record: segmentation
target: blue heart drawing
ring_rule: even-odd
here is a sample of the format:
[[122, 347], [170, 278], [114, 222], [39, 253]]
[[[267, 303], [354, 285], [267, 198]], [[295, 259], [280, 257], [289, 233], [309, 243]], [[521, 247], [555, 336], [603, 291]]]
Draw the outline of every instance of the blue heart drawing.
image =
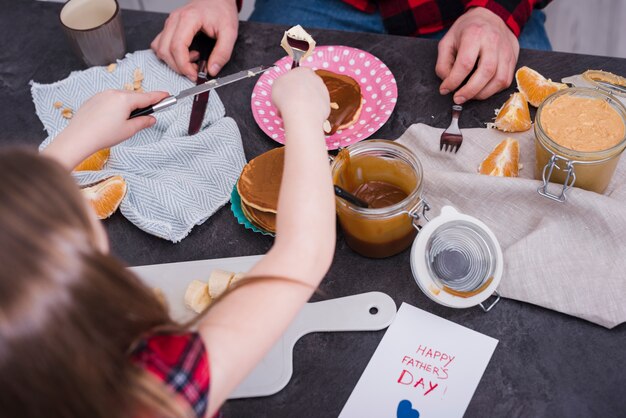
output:
[[403, 400], [398, 404], [397, 411], [397, 418], [419, 418], [420, 414], [418, 410], [412, 408], [412, 403], [408, 400]]

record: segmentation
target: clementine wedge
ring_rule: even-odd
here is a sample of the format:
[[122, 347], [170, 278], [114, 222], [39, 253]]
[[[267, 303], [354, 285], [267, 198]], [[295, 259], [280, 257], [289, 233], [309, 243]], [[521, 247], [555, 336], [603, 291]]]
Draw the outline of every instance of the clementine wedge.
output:
[[530, 112], [525, 97], [520, 93], [514, 93], [504, 104], [497, 114], [494, 125], [498, 129], [505, 132], [519, 132], [528, 130], [531, 126]]
[[528, 102], [533, 106], [537, 107], [550, 95], [561, 89], [567, 88], [567, 85], [560, 83], [554, 82], [549, 79], [547, 79], [531, 68], [524, 66], [517, 70], [515, 77], [516, 78], [518, 90], [522, 93]]
[[499, 143], [494, 149], [482, 162], [479, 167], [479, 173], [492, 176], [511, 177], [517, 177], [519, 173], [519, 142], [515, 139], [507, 138]]
[[106, 148], [96, 152], [87, 158], [74, 168], [74, 171], [94, 171], [101, 170], [104, 166], [108, 159], [110, 155], [110, 148]]
[[92, 186], [81, 189], [82, 193], [96, 213], [98, 219], [105, 219], [111, 216], [118, 208], [126, 193], [127, 187], [126, 183], [121, 176], [113, 176], [98, 183]]

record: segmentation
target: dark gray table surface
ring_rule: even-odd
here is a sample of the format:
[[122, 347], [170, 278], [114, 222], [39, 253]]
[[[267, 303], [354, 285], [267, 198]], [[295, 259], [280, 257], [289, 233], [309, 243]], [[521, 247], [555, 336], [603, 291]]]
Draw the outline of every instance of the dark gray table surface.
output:
[[[548, 416], [553, 417], [626, 416], [626, 324], [611, 330], [568, 316], [518, 301], [503, 300], [487, 315], [479, 309], [454, 310], [437, 305], [420, 292], [411, 275], [408, 251], [386, 260], [368, 260], [353, 253], [339, 235], [333, 266], [320, 287], [330, 298], [376, 290], [389, 293], [399, 305], [405, 302], [498, 339], [499, 343], [467, 410], [467, 416]], [[58, 22], [59, 5], [28, 0], [0, 0], [0, 146], [24, 144], [34, 147], [44, 139], [45, 133], [35, 113], [29, 90], [29, 80], [46, 83], [62, 79], [83, 66], [70, 50]], [[328, 417], [337, 416], [385, 332], [321, 333], [306, 336], [295, 346], [293, 379], [284, 390], [271, 397], [227, 402], [223, 409], [225, 417]], [[421, 122], [444, 128], [449, 121], [450, 99], [437, 94], [439, 81], [434, 73], [437, 45], [434, 41], [369, 34], [310, 30], [319, 44], [342, 44], [369, 51], [384, 61], [396, 76], [399, 93], [397, 106], [389, 121], [375, 136], [390, 139], [398, 137], [411, 124]], [[177, 244], [158, 239], [137, 229], [118, 213], [104, 223], [111, 237], [113, 252], [131, 265], [137, 265], [260, 254], [270, 249], [272, 239], [247, 231], [237, 223], [226, 206]], [[285, 55], [278, 45], [284, 27], [243, 22], [232, 59], [224, 70], [225, 74], [264, 63], [271, 63]], [[613, 58], [522, 50], [518, 65], [528, 65], [554, 80], [592, 68], [626, 74], [626, 60]], [[275, 146], [257, 127], [250, 110], [250, 96], [255, 79], [222, 88], [219, 93], [228, 112], [237, 122], [242, 134], [246, 155], [249, 159]], [[129, 51], [146, 49], [163, 24], [166, 14], [124, 11], [123, 15]], [[493, 117], [493, 111], [514, 91], [513, 87], [487, 101], [467, 103], [461, 121], [461, 127], [481, 127]]]

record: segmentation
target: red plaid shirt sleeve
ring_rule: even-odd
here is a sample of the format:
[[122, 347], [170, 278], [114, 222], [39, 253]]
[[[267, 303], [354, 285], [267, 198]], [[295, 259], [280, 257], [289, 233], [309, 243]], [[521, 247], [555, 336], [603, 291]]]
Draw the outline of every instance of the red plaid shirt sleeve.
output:
[[523, 27], [530, 17], [533, 9], [543, 7], [552, 0], [342, 0], [354, 7], [365, 12], [372, 12], [379, 8], [387, 31], [392, 34], [409, 36], [429, 34], [450, 27], [456, 19], [472, 7], [485, 7], [502, 18], [515, 35], [519, 36]]
[[188, 403], [198, 418], [204, 418], [208, 404], [208, 395], [210, 387], [210, 374], [208, 357], [201, 337], [196, 333], [188, 333], [181, 335], [175, 335], [165, 334], [152, 336], [142, 341], [132, 354], [131, 358], [134, 363], [152, 374]]

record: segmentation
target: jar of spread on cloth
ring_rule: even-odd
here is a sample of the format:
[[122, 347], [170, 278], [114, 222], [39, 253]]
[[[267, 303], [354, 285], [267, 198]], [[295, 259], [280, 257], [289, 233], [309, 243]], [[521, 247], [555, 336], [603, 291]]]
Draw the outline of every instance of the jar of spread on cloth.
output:
[[[611, 94], [596, 89], [584, 88], [570, 88], [561, 90], [547, 98], [538, 109], [535, 122], [535, 141], [536, 155], [535, 178], [543, 181], [543, 185], [537, 190], [541, 195], [557, 201], [565, 201], [567, 190], [574, 186], [602, 194], [609, 184], [618, 163], [620, 155], [626, 147], [626, 109], [622, 103]], [[550, 181], [563, 184], [559, 193], [550, 192], [547, 187]]]
[[397, 254], [411, 245], [418, 231], [417, 221], [429, 208], [422, 194], [423, 186], [423, 171], [420, 161], [409, 149], [392, 141], [384, 140], [370, 140], [360, 142], [342, 150], [331, 165], [333, 183], [368, 203], [369, 207], [365, 208], [359, 207], [341, 198], [336, 198], [337, 213], [347, 244], [356, 252], [367, 257], [382, 258]]

